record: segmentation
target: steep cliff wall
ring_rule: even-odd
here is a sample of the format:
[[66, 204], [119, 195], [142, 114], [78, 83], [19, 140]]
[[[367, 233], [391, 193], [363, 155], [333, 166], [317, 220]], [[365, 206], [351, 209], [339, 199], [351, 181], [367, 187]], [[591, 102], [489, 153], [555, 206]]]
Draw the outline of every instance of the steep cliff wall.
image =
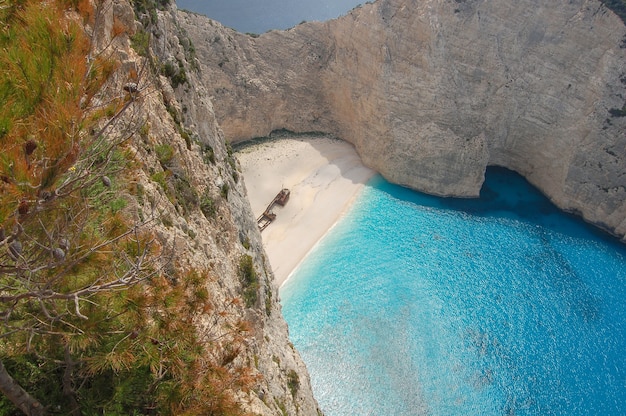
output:
[[197, 50], [203, 84], [214, 99], [217, 120], [229, 140], [237, 141], [264, 135], [281, 128], [297, 131], [322, 131], [333, 133], [354, 144], [365, 163], [383, 174], [389, 180], [427, 193], [468, 197], [478, 195], [487, 165], [505, 166], [522, 174], [562, 209], [582, 215], [587, 220], [623, 238], [626, 233], [626, 122], [622, 110], [626, 101], [626, 27], [616, 15], [596, 0], [576, 0], [564, 3], [541, 0], [424, 0], [380, 0], [352, 11], [344, 17], [326, 23], [305, 23], [286, 31], [272, 31], [257, 38], [237, 33], [201, 16], [179, 12], [179, 22], [189, 34]]
[[[247, 389], [233, 392], [244, 410], [259, 415], [296, 414], [311, 415], [320, 414], [311, 390], [308, 373], [298, 353], [289, 341], [287, 326], [281, 315], [278, 292], [240, 176], [239, 166], [225, 142], [223, 133], [216, 121], [207, 88], [199, 82], [193, 46], [178, 24], [175, 9], [140, 11], [137, 23], [131, 5], [125, 0], [113, 0], [108, 11], [104, 32], [110, 33], [119, 21], [126, 27], [137, 27], [129, 33], [136, 48], [145, 56], [139, 56], [131, 49], [128, 37], [115, 48], [122, 58], [120, 74], [132, 73], [138, 89], [133, 117], [139, 128], [129, 141], [138, 164], [137, 181], [141, 189], [137, 207], [146, 218], [156, 216], [155, 230], [167, 256], [172, 279], [188, 270], [200, 271], [214, 308], [199, 312], [197, 317], [179, 316], [181, 320], [199, 322], [198, 332], [206, 334], [206, 350], [225, 355], [221, 359], [227, 372], [233, 366], [250, 368], [252, 379]], [[234, 344], [228, 334], [243, 326], [248, 328]], [[127, 80], [120, 77], [120, 89]]]

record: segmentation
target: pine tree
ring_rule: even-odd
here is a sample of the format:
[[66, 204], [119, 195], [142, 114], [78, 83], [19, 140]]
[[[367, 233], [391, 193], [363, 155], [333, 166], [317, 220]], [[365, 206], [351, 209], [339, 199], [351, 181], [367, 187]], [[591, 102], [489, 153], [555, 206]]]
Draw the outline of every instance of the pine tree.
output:
[[[0, 75], [0, 262], [0, 348], [2, 361], [28, 354], [43, 362], [60, 361], [71, 374], [76, 343], [88, 342], [90, 325], [85, 309], [102, 304], [117, 291], [124, 290], [156, 273], [145, 261], [151, 255], [150, 238], [143, 231], [144, 223], [128, 221], [118, 210], [124, 203], [115, 196], [113, 179], [123, 171], [124, 157], [119, 140], [110, 134], [123, 113], [133, 104], [133, 97], [126, 93], [102, 105], [101, 89], [115, 69], [115, 61], [105, 54], [93, 55], [91, 40], [80, 25], [80, 17], [93, 23], [97, 12], [88, 2], [42, 1], [10, 1], [1, 7], [0, 66], [4, 69]], [[36, 399], [20, 389], [3, 364], [0, 368], [0, 390], [19, 408], [29, 414], [40, 414], [45, 410]], [[70, 377], [64, 377], [63, 394], [76, 408], [76, 398]]]
[[[233, 392], [247, 393], [259, 379], [240, 359], [249, 325], [236, 317], [244, 306], [239, 298], [216, 304], [207, 288], [206, 281], [217, 278], [206, 271], [181, 271], [156, 239], [151, 218], [143, 222], [125, 208], [133, 202], [126, 198], [123, 185], [132, 174], [133, 157], [126, 152], [125, 140], [134, 134], [133, 124], [125, 124], [125, 114], [138, 103], [141, 90], [133, 73], [133, 85], [114, 94], [103, 92], [117, 68], [111, 53], [94, 52], [95, 41], [85, 34], [84, 24], [91, 27], [90, 33], [96, 33], [103, 1], [75, 0], [9, 0], [0, 7], [0, 122], [0, 389], [12, 404], [0, 398], [0, 413], [42, 415], [51, 412], [78, 415], [84, 412], [112, 415], [143, 414], [202, 414], [245, 415]], [[114, 37], [125, 29], [113, 26]]]

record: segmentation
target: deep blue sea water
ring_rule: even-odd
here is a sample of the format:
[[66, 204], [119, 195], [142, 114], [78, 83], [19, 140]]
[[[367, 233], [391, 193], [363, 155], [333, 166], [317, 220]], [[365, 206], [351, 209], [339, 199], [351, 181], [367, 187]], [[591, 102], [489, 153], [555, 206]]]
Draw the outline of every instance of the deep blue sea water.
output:
[[248, 32], [260, 34], [272, 29], [286, 29], [294, 26], [305, 20], [309, 21], [313, 20], [322, 21], [338, 17], [364, 1], [354, 0], [175, 0], [179, 8], [189, 10], [206, 15], [223, 24], [244, 33]]
[[431, 197], [394, 186], [377, 177], [371, 181], [353, 207], [315, 248], [281, 290], [284, 314], [290, 326], [291, 339], [309, 368], [315, 395], [327, 416], [381, 415], [626, 415], [626, 247], [580, 221], [560, 212], [516, 174], [500, 169], [489, 169], [481, 200], [456, 200]]

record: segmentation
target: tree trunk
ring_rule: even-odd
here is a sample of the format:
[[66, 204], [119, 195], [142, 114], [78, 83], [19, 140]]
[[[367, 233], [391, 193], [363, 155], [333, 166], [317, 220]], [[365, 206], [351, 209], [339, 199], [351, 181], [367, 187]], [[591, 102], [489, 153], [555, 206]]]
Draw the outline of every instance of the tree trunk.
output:
[[72, 358], [70, 352], [69, 348], [66, 344], [64, 355], [66, 368], [65, 369], [63, 377], [63, 392], [64, 396], [68, 399], [70, 406], [70, 416], [81, 416], [82, 414], [76, 395], [76, 393], [73, 387], [72, 378], [74, 366], [75, 363]]
[[47, 414], [46, 410], [39, 401], [32, 396], [19, 385], [7, 371], [0, 359], [0, 391], [5, 394], [8, 399], [19, 409], [26, 415], [31, 416], [43, 416]]

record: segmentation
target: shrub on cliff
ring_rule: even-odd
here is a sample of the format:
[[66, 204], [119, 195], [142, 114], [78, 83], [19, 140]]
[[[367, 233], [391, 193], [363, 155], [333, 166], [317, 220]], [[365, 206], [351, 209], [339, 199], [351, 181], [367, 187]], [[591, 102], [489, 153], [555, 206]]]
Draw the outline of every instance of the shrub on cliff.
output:
[[239, 275], [243, 290], [243, 297], [247, 306], [251, 307], [256, 304], [258, 297], [259, 281], [257, 273], [255, 269], [252, 257], [248, 255], [244, 255], [240, 257], [239, 266]]

